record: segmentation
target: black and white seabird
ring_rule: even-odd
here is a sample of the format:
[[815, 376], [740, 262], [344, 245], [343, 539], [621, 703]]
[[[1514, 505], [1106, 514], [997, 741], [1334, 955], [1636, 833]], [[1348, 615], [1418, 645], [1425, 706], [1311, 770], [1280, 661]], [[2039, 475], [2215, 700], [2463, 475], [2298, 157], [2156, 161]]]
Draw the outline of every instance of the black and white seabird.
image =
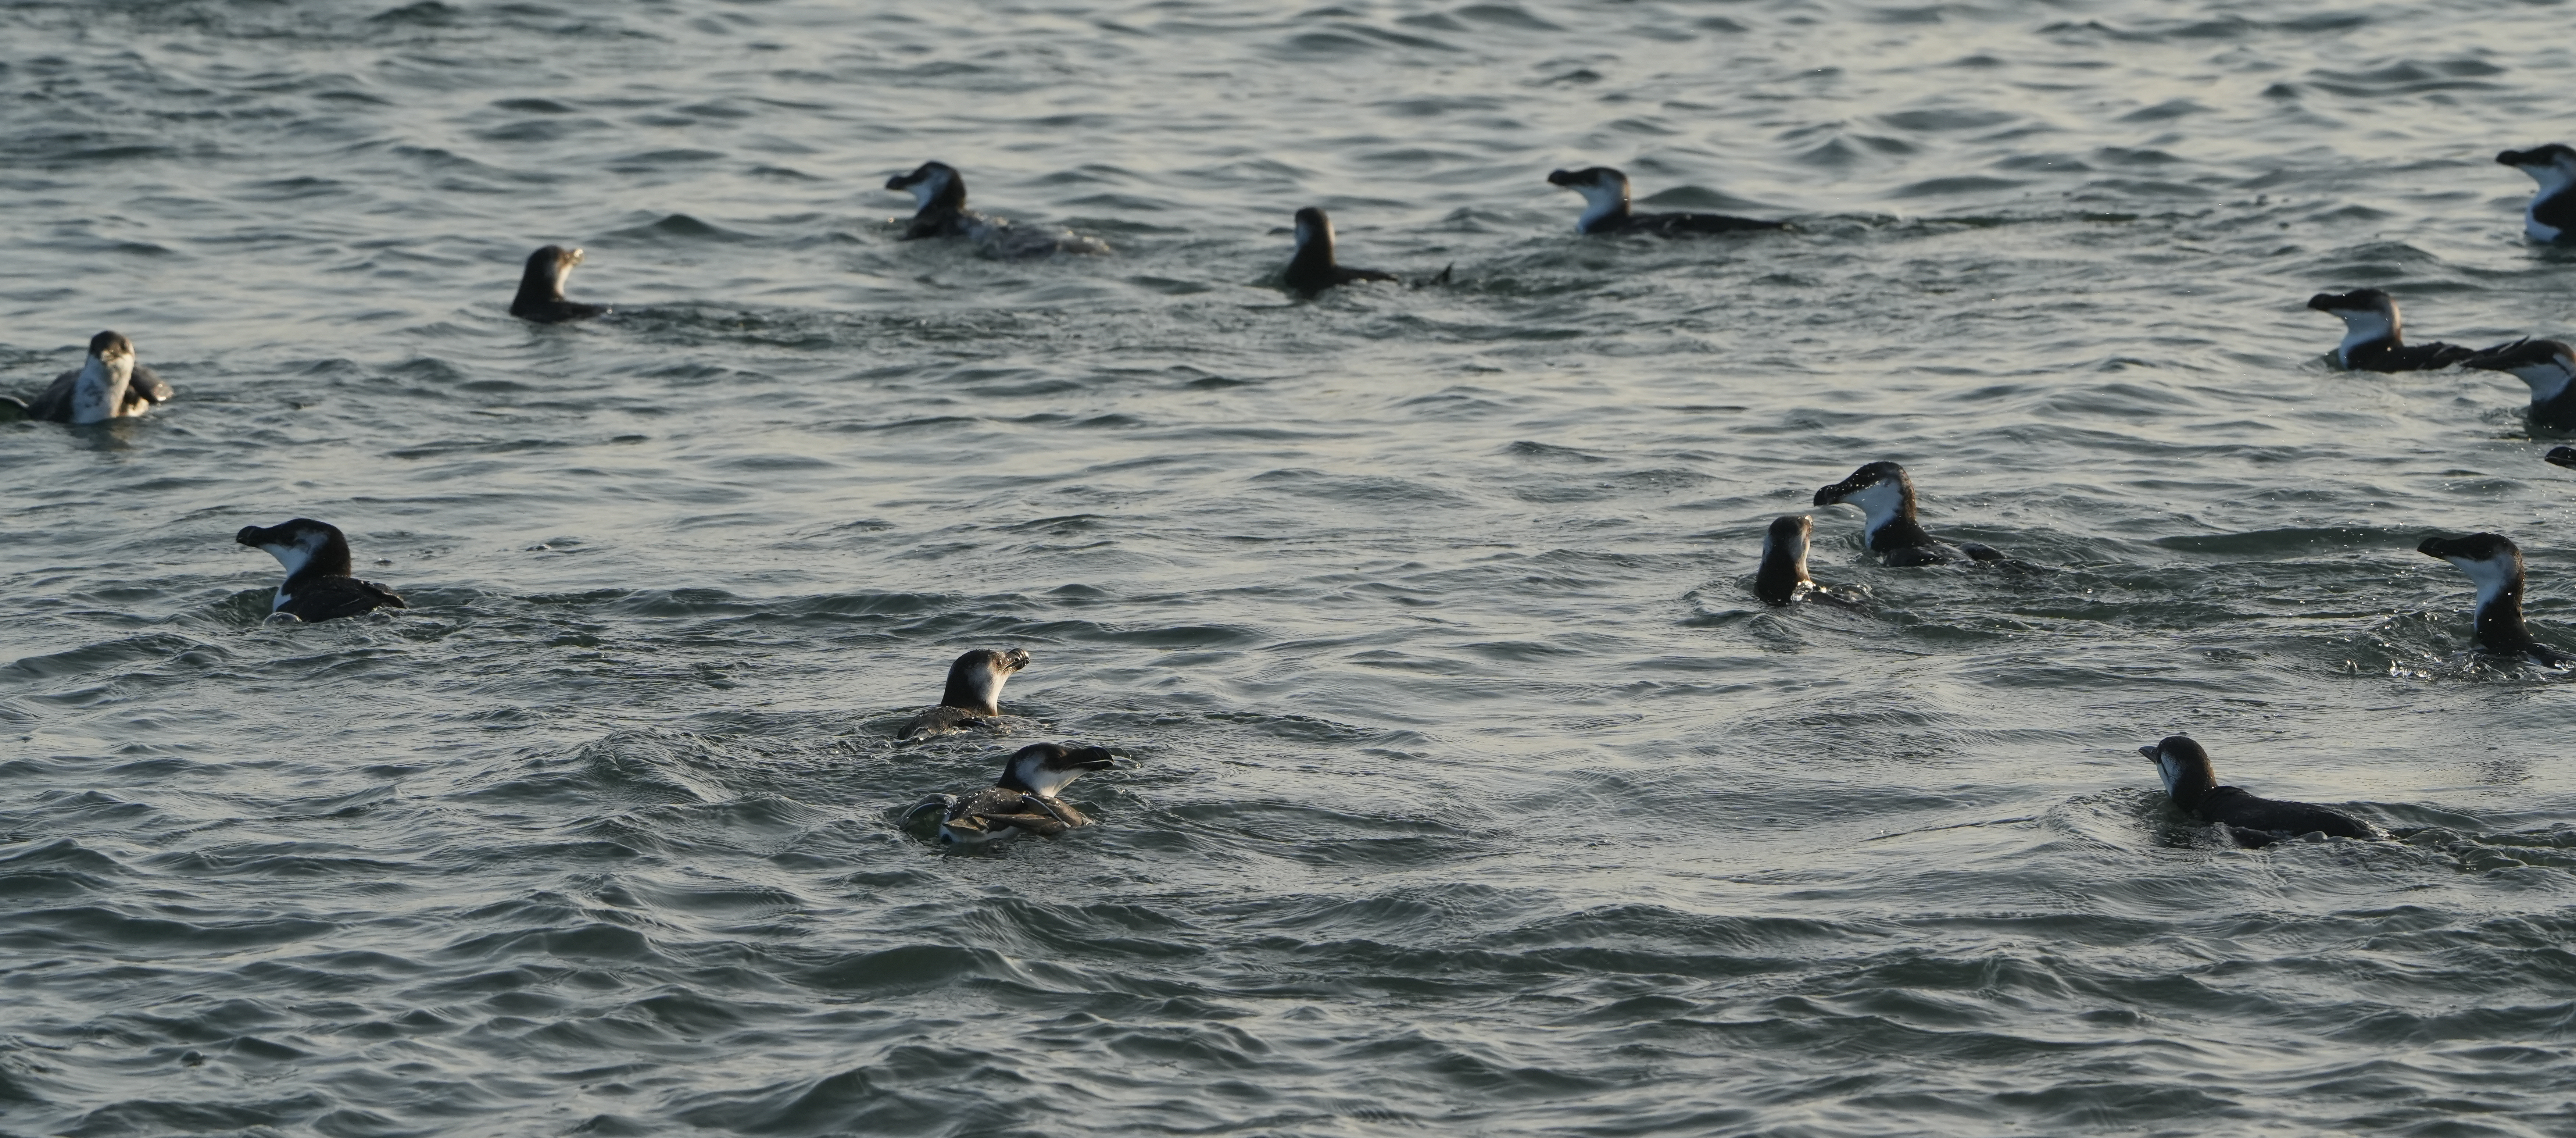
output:
[[113, 418], [143, 416], [156, 404], [172, 399], [174, 390], [151, 369], [136, 364], [134, 347], [128, 338], [113, 331], [102, 331], [92, 338], [83, 367], [60, 374], [46, 389], [26, 403], [0, 396], [0, 409], [15, 410], [19, 416], [31, 420], [91, 425]]
[[1775, 519], [1766, 532], [1760, 565], [1755, 578], [1755, 593], [1769, 606], [1788, 606], [1807, 598], [1847, 606], [1858, 604], [1857, 600], [1841, 595], [1836, 589], [1816, 583], [1809, 574], [1807, 563], [1813, 524], [1807, 515], [1787, 515]]
[[2554, 143], [2523, 150], [2507, 150], [2497, 155], [2497, 162], [2521, 170], [2539, 185], [2525, 213], [2525, 234], [2530, 240], [2540, 242], [2576, 242], [2576, 148]]
[[1110, 251], [1106, 243], [1061, 229], [1017, 225], [1006, 219], [986, 215], [966, 208], [967, 190], [961, 173], [945, 163], [929, 160], [907, 174], [893, 176], [885, 183], [886, 190], [911, 193], [918, 209], [905, 228], [900, 240], [954, 237], [969, 239], [1000, 259], [1040, 257], [1057, 253], [1102, 254]]
[[589, 319], [609, 312], [608, 306], [569, 302], [565, 296], [565, 286], [570, 272], [585, 259], [584, 249], [548, 245], [533, 252], [527, 260], [520, 285], [509, 310], [513, 316], [539, 323], [558, 323]]
[[2402, 341], [2402, 322], [2397, 305], [2388, 293], [2371, 287], [2340, 294], [2318, 293], [2307, 302], [2308, 309], [2326, 312], [2344, 321], [2347, 332], [2331, 356], [2344, 369], [2385, 373], [2446, 368], [2478, 355], [2482, 350], [2443, 343], [2408, 345]]
[[2527, 628], [2520, 608], [2525, 586], [2523, 560], [2516, 544], [2499, 534], [2478, 533], [2456, 538], [2428, 537], [2418, 546], [2419, 552], [2445, 560], [2462, 570], [2477, 588], [2472, 640], [2478, 648], [2500, 654], [2524, 656], [2542, 664], [2555, 666], [2576, 661], [2536, 641]]
[[2492, 348], [2463, 361], [2463, 366], [2510, 373], [2528, 384], [2531, 398], [2526, 414], [2534, 425], [2557, 430], [2576, 429], [2576, 351], [2562, 341], [2530, 339]]
[[1917, 522], [1915, 492], [1907, 470], [1895, 462], [1879, 461], [1862, 466], [1842, 482], [1819, 489], [1814, 495], [1814, 505], [1851, 504], [1864, 511], [1866, 547], [1884, 556], [1884, 565], [1899, 567], [1974, 561], [2003, 561], [2006, 556], [1992, 547], [1973, 542], [1946, 543], [1927, 533]]
[[1704, 213], [1632, 213], [1629, 182], [1625, 173], [1609, 167], [1594, 167], [1577, 171], [1555, 170], [1547, 176], [1548, 183], [1578, 192], [1588, 203], [1577, 221], [1578, 234], [1643, 233], [1666, 237], [1696, 234], [1711, 234], [1784, 228], [1786, 223]]
[[940, 704], [920, 711], [897, 733], [900, 740], [943, 734], [976, 726], [1000, 714], [998, 698], [1008, 677], [1029, 666], [1030, 654], [1020, 648], [1003, 651], [980, 649], [962, 653], [950, 666]]
[[1384, 271], [1344, 267], [1337, 263], [1335, 231], [1331, 221], [1322, 208], [1304, 207], [1294, 214], [1295, 253], [1280, 279], [1286, 288], [1302, 297], [1310, 298], [1329, 288], [1364, 281], [1401, 282], [1397, 274]]
[[358, 615], [380, 608], [408, 608], [403, 598], [384, 586], [354, 578], [350, 548], [341, 530], [329, 524], [299, 517], [270, 527], [246, 526], [237, 534], [236, 543], [269, 552], [288, 572], [276, 593], [272, 611], [307, 623]]
[[2225, 827], [2240, 846], [2260, 847], [2281, 839], [2315, 833], [2360, 839], [2381, 839], [2387, 835], [2369, 824], [2330, 809], [2308, 803], [2266, 799], [2236, 787], [2217, 785], [2212, 764], [2203, 747], [2187, 736], [2175, 735], [2137, 750], [2157, 765], [2165, 790], [2175, 806], [2206, 821]]
[[1089, 825], [1091, 820], [1055, 795], [1086, 772], [1114, 768], [1112, 753], [1100, 747], [1072, 749], [1048, 742], [1025, 746], [1010, 757], [994, 785], [965, 795], [945, 794], [929, 796], [905, 811], [906, 820], [933, 809], [942, 809], [939, 837], [947, 843], [972, 847], [1012, 836], [1023, 830], [1051, 839], [1071, 828]]

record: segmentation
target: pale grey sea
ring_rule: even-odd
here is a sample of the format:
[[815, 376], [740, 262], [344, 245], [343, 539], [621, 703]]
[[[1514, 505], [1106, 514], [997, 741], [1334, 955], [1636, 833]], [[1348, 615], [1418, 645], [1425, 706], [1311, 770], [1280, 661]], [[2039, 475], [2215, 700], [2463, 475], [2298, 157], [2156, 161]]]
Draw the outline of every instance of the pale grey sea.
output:
[[[144, 420], [0, 427], [0, 1136], [1102, 1135], [2570, 1135], [2576, 1117], [2576, 678], [2469, 653], [2469, 580], [2413, 547], [2430, 532], [2502, 531], [2526, 551], [2534, 631], [2576, 651], [2576, 474], [2547, 466], [2507, 375], [2338, 373], [2312, 292], [2388, 288], [2420, 340], [2576, 334], [2576, 254], [2523, 241], [2528, 182], [2494, 153], [2576, 137], [2576, 6], [2559, 0], [1900, 2], [1054, 2], [121, 0], [0, 4], [0, 390], [27, 395], [115, 328], [179, 393]], [[990, 781], [1007, 749], [1039, 739], [1104, 745], [1122, 758], [1067, 792], [1097, 827], [952, 855], [896, 824], [912, 800]], [[2347, 810], [2398, 838], [2231, 849], [2170, 808], [2136, 746], [2179, 731], [2202, 740], [2233, 784]], [[334, 522], [410, 611], [297, 628], [262, 624], [279, 568], [231, 535], [301, 515]], [[1911, 468], [1933, 531], [2001, 546], [2029, 572], [1883, 569], [1814, 491], [1879, 458]], [[897, 241], [910, 201], [883, 182], [932, 158], [964, 170], [976, 208], [1102, 239], [1111, 255], [1001, 262], [962, 243]], [[1624, 167], [1643, 206], [1789, 218], [1792, 232], [1696, 240], [1579, 239], [1554, 167]], [[961, 650], [1025, 647], [1005, 733], [894, 745]], [[1291, 299], [1269, 285], [1305, 205], [1332, 211], [1346, 263], [1455, 281]], [[1867, 607], [1765, 609], [1748, 589], [1764, 527], [1813, 511], [1818, 578], [1868, 590]], [[570, 292], [616, 315], [547, 328], [505, 314], [522, 258], [548, 242], [587, 248]]]

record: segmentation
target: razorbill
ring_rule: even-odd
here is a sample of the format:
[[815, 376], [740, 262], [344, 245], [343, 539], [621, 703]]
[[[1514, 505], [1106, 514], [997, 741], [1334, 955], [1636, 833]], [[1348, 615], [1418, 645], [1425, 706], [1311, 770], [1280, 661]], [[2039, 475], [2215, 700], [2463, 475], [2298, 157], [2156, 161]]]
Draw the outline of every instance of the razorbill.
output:
[[2344, 369], [2385, 373], [2439, 369], [2458, 364], [2478, 354], [2481, 350], [2442, 343], [2408, 345], [2402, 342], [2402, 322], [2397, 305], [2386, 292], [2370, 287], [2342, 294], [2318, 293], [2307, 302], [2308, 309], [2326, 312], [2344, 321], [2347, 332], [2331, 356]]
[[897, 733], [900, 740], [948, 733], [978, 725], [984, 720], [1000, 715], [998, 698], [1008, 677], [1028, 666], [1031, 656], [1021, 648], [1004, 651], [981, 649], [964, 652], [951, 663], [940, 704], [921, 710]]
[[1061, 229], [1016, 225], [1007, 219], [992, 217], [966, 208], [967, 190], [961, 173], [945, 163], [929, 160], [907, 174], [893, 176], [884, 184], [887, 191], [908, 192], [915, 198], [917, 212], [905, 228], [900, 240], [952, 237], [966, 238], [1002, 259], [1020, 259], [1060, 253], [1101, 254], [1111, 251], [1105, 243]]
[[297, 518], [269, 527], [248, 526], [237, 532], [236, 543], [268, 551], [288, 572], [276, 593], [271, 611], [306, 623], [358, 615], [379, 608], [408, 608], [404, 599], [384, 586], [353, 578], [350, 548], [340, 529], [314, 519]]
[[570, 302], [565, 297], [565, 286], [570, 272], [585, 259], [584, 249], [548, 245], [537, 250], [528, 257], [520, 284], [509, 311], [514, 316], [538, 323], [558, 323], [589, 319], [609, 312], [608, 306]]
[[1632, 212], [1628, 177], [1622, 171], [1606, 167], [1594, 167], [1576, 171], [1554, 170], [1547, 177], [1548, 183], [1578, 192], [1588, 203], [1577, 224], [1578, 233], [1587, 235], [1611, 233], [1645, 233], [1666, 237], [1785, 228], [1785, 223], [1712, 214], [1682, 212], [1641, 214]]
[[2576, 429], [2576, 352], [2565, 342], [2550, 340], [2524, 340], [2486, 350], [2462, 362], [2466, 367], [2510, 373], [2528, 384], [2532, 396], [2526, 413], [2534, 425], [2561, 430]]
[[1811, 542], [1813, 520], [1805, 515], [1787, 515], [1775, 519], [1767, 529], [1754, 587], [1756, 595], [1770, 606], [1787, 606], [1806, 599], [1820, 600], [1846, 606], [1857, 604], [1857, 600], [1841, 595], [1837, 589], [1816, 583], [1809, 574], [1807, 560]]
[[2554, 143], [2519, 151], [2508, 150], [2497, 155], [2497, 162], [2521, 170], [2539, 184], [2536, 194], [2526, 209], [2525, 230], [2528, 239], [2540, 242], [2576, 242], [2576, 149]]
[[1006, 838], [1024, 830], [1052, 839], [1070, 828], [1091, 825], [1090, 819], [1055, 795], [1087, 771], [1110, 769], [1115, 765], [1110, 751], [1097, 747], [1070, 749], [1050, 742], [1024, 746], [1007, 760], [1000, 776], [992, 786], [966, 794], [938, 794], [923, 799], [905, 812], [906, 820], [933, 809], [943, 810], [938, 833], [943, 842], [971, 847]]
[[1846, 502], [1864, 511], [1866, 548], [1884, 555], [1884, 564], [1894, 567], [1940, 564], [1964, 561], [2003, 561], [2006, 556], [1992, 547], [1973, 542], [1946, 543], [1931, 536], [1917, 522], [1915, 492], [1906, 469], [1894, 462], [1881, 461], [1862, 466], [1842, 482], [1819, 489], [1813, 498], [1816, 507]]
[[2478, 533], [2456, 538], [2428, 537], [2418, 546], [2419, 552], [2448, 561], [2463, 571], [2477, 588], [2472, 640], [2480, 649], [2501, 654], [2524, 656], [2543, 664], [2555, 666], [2571, 662], [2571, 658], [2536, 641], [2526, 627], [2521, 609], [2524, 586], [2523, 559], [2514, 543], [2500, 534]]
[[76, 424], [94, 424], [111, 418], [140, 416], [173, 396], [173, 389], [150, 368], [137, 365], [133, 346], [128, 338], [113, 331], [102, 331], [92, 338], [83, 367], [60, 374], [46, 389], [26, 403], [0, 396], [0, 404], [25, 419]]
[[2236, 787], [2217, 785], [2212, 764], [2203, 747], [2187, 736], [2175, 735], [2137, 750], [2157, 766], [2166, 792], [2176, 807], [2213, 824], [2223, 826], [2240, 845], [2257, 848], [2284, 838], [2314, 833], [2358, 839], [2378, 839], [2386, 836], [2377, 828], [2336, 811], [2308, 803], [2266, 799]]
[[1287, 288], [1302, 297], [1310, 298], [1328, 288], [1365, 281], [1401, 282], [1397, 274], [1384, 271], [1344, 267], [1337, 263], [1335, 230], [1329, 218], [1321, 208], [1304, 207], [1294, 214], [1295, 251], [1280, 280]]

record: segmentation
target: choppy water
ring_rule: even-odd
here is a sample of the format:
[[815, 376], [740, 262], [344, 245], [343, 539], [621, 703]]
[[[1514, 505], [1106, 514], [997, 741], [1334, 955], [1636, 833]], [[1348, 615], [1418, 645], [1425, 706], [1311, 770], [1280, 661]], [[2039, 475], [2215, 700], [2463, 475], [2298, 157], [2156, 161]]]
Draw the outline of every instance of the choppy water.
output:
[[[2576, 795], [2568, 682], [2465, 655], [2467, 580], [2411, 548], [2428, 531], [2502, 530], [2527, 550], [2536, 631], [2576, 648], [2576, 485], [2539, 461], [2507, 376], [2334, 374], [2315, 290], [2391, 287], [2420, 339], [2569, 333], [2576, 257], [2519, 240], [2527, 182], [2491, 154], [2575, 135], [2567, 3], [1348, 3], [1295, 11], [1254, 3], [187, 3], [0, 6], [0, 377], [32, 389], [112, 326], [180, 389], [163, 414], [101, 428], [0, 427], [0, 1132], [29, 1135], [1260, 1134], [2566, 1133], [2576, 1126]], [[1763, 612], [1747, 590], [1762, 527], [1866, 460], [1910, 465], [1932, 525], [2051, 568], [2033, 575], [1883, 570], [1862, 558], [1850, 509], [1820, 511], [1817, 575], [1873, 590], [1872, 610]], [[894, 827], [896, 806], [989, 778], [1004, 745], [1040, 738], [1107, 743], [1131, 761], [1070, 793], [1102, 826], [981, 856], [943, 856]], [[2175, 730], [2203, 738], [2231, 782], [2347, 807], [2403, 842], [2216, 850], [2164, 806], [2134, 746]], [[416, 609], [393, 619], [263, 628], [275, 565], [229, 535], [299, 514], [333, 520]], [[964, 168], [980, 207], [1106, 238], [1115, 257], [1012, 264], [894, 238], [884, 178], [931, 157]], [[1622, 164], [1654, 205], [1796, 217], [1796, 234], [1675, 244], [1577, 241], [1552, 166]], [[896, 751], [888, 737], [962, 647], [1018, 645], [1037, 659], [1007, 692], [1018, 734]], [[1333, 210], [1351, 264], [1457, 274], [1448, 290], [1362, 289], [1300, 306], [1263, 287], [1304, 204]], [[531, 328], [503, 314], [521, 257], [547, 241], [589, 248], [572, 294], [624, 309], [589, 326]]]

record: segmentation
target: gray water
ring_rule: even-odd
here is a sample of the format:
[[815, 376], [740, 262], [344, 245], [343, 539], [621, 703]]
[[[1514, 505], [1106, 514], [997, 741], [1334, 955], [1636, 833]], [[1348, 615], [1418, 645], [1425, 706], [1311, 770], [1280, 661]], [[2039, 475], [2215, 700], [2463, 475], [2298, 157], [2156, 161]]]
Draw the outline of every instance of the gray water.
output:
[[[2576, 650], [2576, 496], [2503, 375], [2335, 373], [2313, 291], [2389, 287], [2421, 340], [2576, 332], [2576, 255], [2521, 241], [2528, 182], [2492, 154], [2576, 135], [2566, 3], [1360, 3], [414, 2], [0, 4], [0, 388], [31, 391], [114, 327], [180, 392], [146, 420], [0, 428], [0, 1133], [11, 1135], [1257, 1135], [2576, 1133], [2576, 796], [2568, 680], [2468, 652], [2467, 578], [2412, 548], [2428, 532], [2503, 531], [2527, 551], [2535, 631]], [[1850, 508], [1818, 509], [1817, 577], [1869, 590], [1868, 608], [1764, 610], [1748, 589], [1763, 527], [1870, 459], [1908, 464], [1934, 531], [2002, 546], [2036, 571], [1886, 570], [1863, 555]], [[904, 804], [989, 780], [1009, 747], [1042, 738], [1112, 746], [1122, 763], [1069, 791], [1098, 827], [951, 856], [896, 824]], [[2401, 837], [2232, 850], [2167, 806], [2136, 746], [2175, 731], [2202, 739], [2227, 782], [2345, 809]], [[301, 628], [262, 625], [277, 566], [230, 535], [299, 515], [334, 521], [411, 611]], [[1105, 239], [1113, 256], [1002, 263], [955, 244], [900, 242], [885, 178], [934, 157], [964, 169], [977, 207]], [[1682, 242], [1577, 239], [1554, 166], [1622, 165], [1648, 205], [1794, 218], [1794, 233]], [[1016, 646], [1036, 660], [1005, 692], [1010, 732], [897, 749], [890, 736], [962, 648]], [[1291, 301], [1267, 286], [1301, 205], [1332, 210], [1348, 263], [1457, 280]], [[585, 245], [571, 294], [621, 310], [589, 325], [530, 327], [503, 311], [529, 249]]]

